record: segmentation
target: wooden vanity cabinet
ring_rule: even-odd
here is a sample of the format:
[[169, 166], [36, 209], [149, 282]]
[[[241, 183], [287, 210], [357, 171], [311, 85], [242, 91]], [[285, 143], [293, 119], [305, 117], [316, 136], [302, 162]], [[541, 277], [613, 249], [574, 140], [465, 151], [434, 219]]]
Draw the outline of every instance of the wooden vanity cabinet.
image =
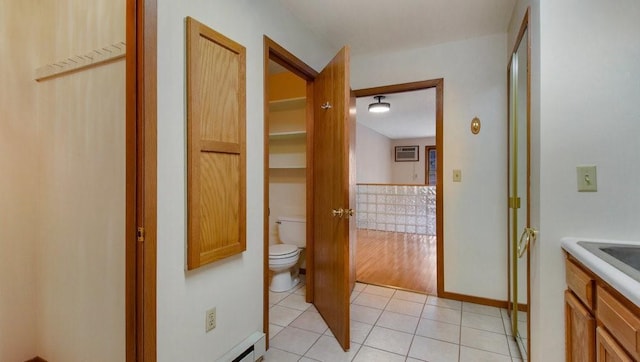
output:
[[568, 288], [565, 292], [565, 319], [566, 361], [587, 362], [593, 361], [604, 362], [631, 362], [640, 360], [640, 309], [635, 305], [618, 293], [606, 283], [572, 257], [567, 254], [566, 265], [566, 275]]
[[604, 327], [612, 334], [619, 345], [623, 348], [636, 360], [640, 359], [640, 315], [637, 306], [635, 314], [632, 309], [634, 306], [628, 304], [611, 293], [604, 288], [598, 286], [597, 291], [597, 319], [600, 325]]
[[565, 324], [566, 358], [567, 362], [591, 362], [595, 361], [596, 351], [596, 342], [595, 337], [596, 321], [594, 316], [593, 303], [593, 296], [595, 280], [585, 271], [570, 259], [566, 258], [566, 272], [568, 289], [565, 292]]
[[633, 362], [634, 360], [628, 356], [624, 350], [608, 332], [602, 327], [598, 327], [596, 333], [597, 362]]

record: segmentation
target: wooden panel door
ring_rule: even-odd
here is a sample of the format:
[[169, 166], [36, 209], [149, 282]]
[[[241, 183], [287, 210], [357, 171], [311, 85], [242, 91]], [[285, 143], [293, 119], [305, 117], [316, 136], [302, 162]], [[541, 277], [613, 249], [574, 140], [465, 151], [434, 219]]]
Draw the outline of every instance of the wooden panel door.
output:
[[353, 150], [350, 146], [355, 130], [349, 112], [350, 103], [349, 72], [349, 48], [343, 48], [323, 70], [314, 81], [313, 179], [314, 191], [314, 208], [313, 212], [314, 244], [314, 304], [343, 348], [347, 351], [350, 347], [349, 312], [350, 303], [351, 250], [349, 239], [351, 224], [355, 224], [355, 219], [350, 219], [348, 213], [350, 206], [349, 192], [351, 179], [350, 160]]
[[246, 186], [245, 95], [246, 82], [245, 75], [246, 48], [189, 17], [187, 21], [187, 170], [188, 248], [187, 265], [189, 270], [243, 252], [246, 248], [246, 213], [245, 190]]
[[571, 291], [567, 290], [565, 293], [565, 306], [566, 360], [573, 362], [590, 362], [595, 361], [595, 320], [589, 311]]

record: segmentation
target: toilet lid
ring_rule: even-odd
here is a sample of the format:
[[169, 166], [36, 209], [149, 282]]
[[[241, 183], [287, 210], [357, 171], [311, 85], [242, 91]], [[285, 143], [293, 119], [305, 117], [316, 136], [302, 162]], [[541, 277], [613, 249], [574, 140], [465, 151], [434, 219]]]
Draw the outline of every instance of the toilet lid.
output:
[[298, 249], [298, 247], [294, 245], [284, 244], [278, 244], [274, 245], [269, 246], [269, 255], [277, 257], [277, 256], [281, 256], [295, 253]]

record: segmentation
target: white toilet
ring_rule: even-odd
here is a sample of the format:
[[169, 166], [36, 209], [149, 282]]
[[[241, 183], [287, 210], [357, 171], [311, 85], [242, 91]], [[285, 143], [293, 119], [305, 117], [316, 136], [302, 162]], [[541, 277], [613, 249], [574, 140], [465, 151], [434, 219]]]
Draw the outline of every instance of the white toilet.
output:
[[[269, 246], [269, 268], [274, 274], [269, 289], [274, 292], [281, 292], [288, 291], [299, 283], [297, 270], [292, 270], [293, 266], [297, 267], [301, 249], [306, 247], [306, 220], [302, 217], [279, 217], [277, 222], [279, 238], [281, 243]], [[291, 277], [293, 272], [296, 277]]]

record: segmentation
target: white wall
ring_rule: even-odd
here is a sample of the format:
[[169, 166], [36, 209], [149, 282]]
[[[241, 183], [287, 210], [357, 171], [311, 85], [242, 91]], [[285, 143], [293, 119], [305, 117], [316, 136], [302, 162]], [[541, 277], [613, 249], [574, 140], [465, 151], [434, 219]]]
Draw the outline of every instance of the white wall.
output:
[[[352, 85], [354, 89], [438, 78], [444, 78], [444, 165], [440, 165], [444, 172], [444, 209], [445, 291], [501, 300], [506, 300], [506, 260], [505, 235], [507, 215], [504, 206], [506, 202], [506, 68], [507, 64], [506, 35], [501, 34], [422, 48], [369, 56], [354, 56], [352, 60]], [[470, 131], [470, 123], [475, 115], [482, 121], [482, 129], [479, 135], [473, 135]], [[462, 169], [462, 183], [453, 183], [451, 177], [453, 169]]]
[[[640, 3], [632, 0], [620, 0], [604, 3], [595, 0], [585, 1], [558, 1], [533, 2], [534, 20], [539, 19], [539, 35], [534, 37], [533, 56], [539, 60], [539, 70], [534, 68], [534, 92], [538, 95], [532, 99], [534, 121], [539, 121], [539, 134], [534, 136], [539, 142], [539, 159], [533, 162], [539, 162], [539, 210], [535, 210], [534, 215], [539, 218], [540, 236], [532, 254], [532, 353], [534, 360], [561, 361], [564, 357], [563, 292], [565, 288], [563, 256], [560, 245], [560, 238], [569, 235], [611, 239], [640, 240], [640, 195], [637, 186], [640, 175], [640, 157], [637, 148], [640, 132], [640, 111], [636, 103], [640, 96], [640, 47], [637, 40], [640, 35], [637, 19], [640, 15]], [[595, 164], [598, 168], [598, 193], [577, 193], [576, 188], [576, 165]]]
[[275, 244], [280, 242], [278, 238], [278, 230], [276, 222], [279, 216], [306, 216], [306, 169], [300, 168], [294, 169], [270, 169], [269, 176], [270, 217], [269, 215], [270, 231], [269, 240], [270, 244]]
[[33, 21], [46, 12], [47, 6], [39, 7], [39, 0], [0, 0], [0, 86], [0, 173], [0, 239], [0, 361], [23, 361], [36, 357], [36, 270], [34, 266], [37, 235], [38, 212], [36, 203], [37, 195], [38, 166], [40, 154], [36, 137], [37, 132], [36, 85], [32, 78], [40, 50], [38, 42], [43, 23]]
[[408, 146], [419, 145], [419, 162], [392, 162], [392, 182], [398, 184], [425, 184], [425, 167], [426, 163], [425, 146], [433, 146], [436, 144], [435, 137], [427, 137], [423, 138], [406, 139], [396, 140], [392, 140], [391, 148], [394, 153], [396, 146]]
[[[40, 214], [37, 248], [37, 303], [38, 319], [37, 354], [49, 361], [125, 360], [125, 243], [124, 239], [125, 179], [125, 61], [121, 60], [37, 83], [38, 99], [38, 146], [40, 150], [38, 207]], [[53, 12], [40, 14], [43, 22], [50, 18], [40, 45], [48, 51], [37, 59], [38, 66], [96, 49], [125, 39], [125, 1], [50, 0]]]
[[[329, 49], [318, 42], [274, 0], [255, 2], [227, 0], [213, 2], [204, 0], [184, 2], [160, 0], [158, 4], [158, 186], [157, 329], [158, 361], [214, 361], [254, 331], [262, 330], [263, 286], [263, 179], [263, 34], [267, 35], [316, 69], [320, 69], [339, 49]], [[247, 251], [241, 254], [188, 273], [184, 272], [185, 218], [185, 155], [185, 16], [191, 16], [245, 46], [247, 51]], [[204, 328], [205, 311], [213, 306], [217, 307], [217, 328], [206, 335]]]
[[392, 176], [391, 165], [393, 160], [391, 142], [389, 138], [361, 124], [356, 122], [356, 183], [392, 183]]

